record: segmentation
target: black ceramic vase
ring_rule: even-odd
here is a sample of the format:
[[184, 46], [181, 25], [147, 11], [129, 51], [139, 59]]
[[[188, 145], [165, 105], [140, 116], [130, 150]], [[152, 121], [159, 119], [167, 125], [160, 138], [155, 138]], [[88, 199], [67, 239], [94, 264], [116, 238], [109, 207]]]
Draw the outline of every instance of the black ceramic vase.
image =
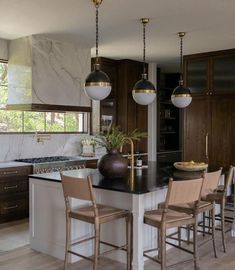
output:
[[107, 154], [103, 156], [99, 162], [98, 167], [99, 170], [102, 175], [106, 177], [115, 178], [122, 177], [126, 175], [128, 170], [128, 159], [123, 157], [122, 156], [118, 151], [117, 149], [110, 149]]

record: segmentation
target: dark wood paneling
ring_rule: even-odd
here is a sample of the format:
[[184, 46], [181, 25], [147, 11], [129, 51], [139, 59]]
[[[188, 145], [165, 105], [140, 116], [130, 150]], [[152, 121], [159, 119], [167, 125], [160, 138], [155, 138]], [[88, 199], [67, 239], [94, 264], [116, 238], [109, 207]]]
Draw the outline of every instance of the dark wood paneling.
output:
[[234, 164], [235, 151], [234, 144], [234, 130], [235, 126], [234, 122], [235, 120], [233, 117], [235, 113], [235, 99], [230, 96], [214, 96], [211, 100], [211, 112], [212, 116], [211, 120], [211, 127], [212, 131], [209, 139], [210, 145], [210, 151], [209, 149], [210, 156], [209, 160], [211, 164], [216, 164], [222, 166], [227, 166], [230, 164]]
[[184, 114], [184, 126], [183, 149], [183, 159], [187, 161], [191, 160], [198, 161], [207, 161], [206, 154], [206, 136], [210, 129], [209, 118], [209, 105], [208, 107], [209, 102], [207, 98], [203, 96], [204, 97], [194, 97], [192, 103], [185, 109]]
[[[235, 74], [234, 70], [235, 62], [235, 49], [230, 50], [226, 50], [192, 55], [184, 57], [184, 73], [186, 83], [193, 88], [199, 84], [202, 77], [205, 83], [205, 76], [207, 79], [207, 91], [202, 92], [200, 88], [197, 94], [198, 94], [199, 99], [196, 99], [194, 95], [192, 103], [185, 111], [184, 132], [184, 155], [185, 159], [192, 159], [204, 157], [204, 146], [205, 127], [207, 130], [208, 136], [208, 149], [209, 163], [214, 165], [223, 166], [227, 166], [235, 163], [235, 145], [234, 140], [235, 134], [234, 130], [235, 102]], [[189, 85], [190, 80], [188, 71], [188, 67], [198, 61], [208, 61], [207, 70], [204, 68], [198, 71], [195, 77], [194, 85]], [[198, 141], [196, 145], [196, 140], [188, 139], [194, 135]], [[207, 105], [207, 110], [204, 109]], [[198, 101], [200, 98], [201, 102]], [[206, 114], [206, 119], [204, 114]]]
[[[119, 60], [118, 63], [118, 75], [117, 96], [118, 100], [117, 111], [117, 124], [122, 130], [126, 132], [130, 132], [136, 129], [141, 130], [139, 131], [147, 132], [148, 110], [147, 106], [138, 105], [134, 100], [132, 96], [132, 90], [136, 82], [141, 79], [141, 75], [143, 70], [143, 65], [141, 62], [130, 60]], [[139, 142], [135, 142], [135, 151], [142, 152], [147, 152], [147, 139], [143, 139]], [[124, 148], [125, 152], [130, 152], [130, 147]]]

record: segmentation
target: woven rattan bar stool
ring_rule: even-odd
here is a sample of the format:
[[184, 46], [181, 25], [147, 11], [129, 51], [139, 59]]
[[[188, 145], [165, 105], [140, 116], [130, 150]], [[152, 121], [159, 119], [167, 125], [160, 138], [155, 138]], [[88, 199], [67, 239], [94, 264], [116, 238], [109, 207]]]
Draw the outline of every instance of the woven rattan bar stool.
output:
[[[201, 226], [203, 231], [199, 230], [197, 231], [202, 232], [203, 236], [205, 236], [206, 232], [206, 228], [211, 229], [212, 231], [212, 236], [209, 240], [212, 240], [214, 253], [214, 256], [217, 257], [216, 247], [215, 240], [215, 205], [214, 201], [206, 201], [208, 194], [211, 194], [217, 189], [219, 181], [221, 174], [222, 168], [220, 168], [220, 170], [213, 172], [208, 173], [204, 173], [204, 180], [202, 188], [201, 199], [198, 204], [198, 206], [196, 209], [192, 203], [180, 205], [181, 204], [175, 204], [169, 205], [169, 208], [173, 210], [186, 213], [195, 215], [198, 221], [198, 218], [199, 214], [203, 214], [203, 221], [199, 222], [199, 226]], [[208, 227], [205, 223], [205, 213], [209, 211], [211, 218], [212, 223], [211, 225], [210, 222]], [[187, 227], [188, 237], [188, 244], [190, 241], [190, 226]], [[200, 240], [200, 246], [205, 242]], [[179, 237], [180, 239], [181, 234], [182, 233], [178, 232]], [[205, 241], [206, 243], [208, 240], [207, 238]]]
[[[68, 270], [68, 255], [71, 254], [79, 256], [79, 257], [93, 261], [93, 270], [98, 270], [97, 265], [100, 254], [100, 244], [104, 244], [113, 247], [112, 251], [113, 250], [117, 249], [126, 251], [127, 255], [127, 270], [129, 270], [131, 266], [130, 255], [130, 239], [131, 231], [130, 233], [131, 221], [131, 213], [127, 210], [120, 209], [109, 206], [98, 204], [96, 203], [95, 196], [92, 186], [91, 178], [89, 176], [86, 178], [80, 178], [72, 177], [61, 174], [62, 183], [66, 207], [66, 242], [65, 255], [64, 270]], [[102, 223], [103, 224], [123, 217], [126, 221], [126, 244], [122, 246], [117, 246], [110, 243], [104, 242], [100, 240], [100, 228]], [[90, 238], [84, 239], [75, 243], [70, 243], [71, 229], [71, 219], [80, 220], [94, 225], [95, 236]], [[90, 257], [85, 256], [81, 254], [75, 252], [71, 250], [72, 246], [79, 244], [94, 239], [94, 255]], [[70, 202], [71, 197], [72, 198], [89, 201], [91, 205], [87, 206], [73, 209]]]
[[199, 179], [178, 181], [173, 181], [173, 179], [170, 179], [165, 203], [163, 208], [161, 209], [146, 211], [144, 215], [144, 223], [157, 228], [160, 233], [160, 239], [158, 240], [159, 246], [158, 245], [159, 254], [158, 258], [153, 258], [147, 254], [157, 249], [151, 249], [144, 251], [144, 256], [157, 262], [161, 264], [161, 270], [166, 270], [166, 243], [168, 243], [166, 233], [167, 229], [181, 226], [186, 225], [192, 225], [194, 229], [193, 251], [183, 248], [177, 245], [173, 245], [179, 248], [194, 255], [194, 269], [197, 270], [198, 268], [197, 243], [197, 220], [195, 214], [188, 214], [171, 210], [167, 207], [170, 205], [181, 204], [187, 204], [189, 203], [193, 205], [195, 209], [197, 209], [201, 194], [203, 179]]
[[[232, 220], [226, 217], [225, 214], [225, 208], [227, 197], [227, 191], [232, 182], [234, 169], [233, 166], [230, 166], [225, 180], [225, 184], [223, 186], [219, 186], [217, 190], [210, 194], [208, 194], [205, 200], [213, 202], [220, 205], [220, 214], [215, 215], [215, 220], [219, 220], [221, 223], [221, 228], [217, 228], [215, 229], [221, 230], [223, 247], [224, 251], [225, 252], [226, 252], [225, 233], [225, 221], [232, 223]], [[210, 216], [207, 218], [211, 218]]]

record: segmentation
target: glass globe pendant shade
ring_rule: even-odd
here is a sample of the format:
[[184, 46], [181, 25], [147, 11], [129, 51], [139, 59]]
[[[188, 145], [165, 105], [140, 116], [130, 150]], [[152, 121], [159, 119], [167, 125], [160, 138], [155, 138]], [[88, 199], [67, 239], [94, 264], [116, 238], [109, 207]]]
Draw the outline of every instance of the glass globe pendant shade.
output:
[[171, 96], [171, 100], [174, 105], [175, 106], [179, 108], [184, 108], [188, 106], [191, 102], [192, 101], [192, 97], [190, 91], [190, 89], [180, 84], [179, 86], [175, 88]]
[[85, 92], [88, 97], [93, 100], [102, 100], [106, 98], [110, 94], [111, 90], [111, 83], [109, 78], [107, 74], [99, 69], [99, 64], [95, 64], [95, 66], [94, 71], [89, 74], [86, 79], [85, 84]]
[[156, 91], [154, 85], [148, 80], [147, 79], [147, 74], [142, 74], [142, 79], [137, 82], [134, 86], [133, 90], [132, 91], [132, 95], [135, 102], [141, 105], [148, 105], [152, 103], [156, 97]]

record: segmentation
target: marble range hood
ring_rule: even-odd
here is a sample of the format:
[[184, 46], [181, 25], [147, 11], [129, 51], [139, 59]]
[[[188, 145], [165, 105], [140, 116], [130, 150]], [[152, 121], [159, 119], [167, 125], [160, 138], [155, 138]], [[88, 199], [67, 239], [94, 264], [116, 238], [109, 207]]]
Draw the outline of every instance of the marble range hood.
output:
[[90, 48], [81, 48], [74, 44], [53, 40], [41, 35], [35, 35], [10, 41], [9, 48], [8, 75], [9, 92], [7, 109], [46, 111], [56, 110], [57, 111], [91, 111], [91, 102], [85, 94], [83, 90], [84, 81], [87, 75], [90, 71], [91, 62]]

